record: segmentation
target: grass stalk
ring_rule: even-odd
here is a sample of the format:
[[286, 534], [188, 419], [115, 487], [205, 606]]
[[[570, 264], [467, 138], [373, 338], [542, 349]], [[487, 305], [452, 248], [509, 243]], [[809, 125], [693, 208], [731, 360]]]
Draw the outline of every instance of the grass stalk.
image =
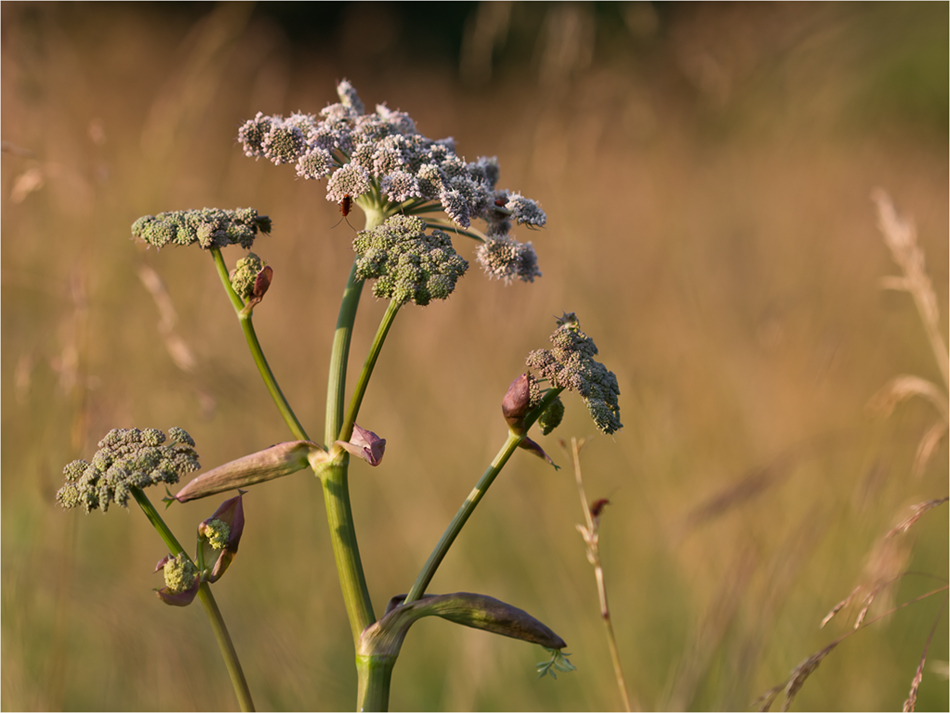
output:
[[640, 710], [639, 706], [632, 707], [624, 677], [615, 635], [613, 628], [608, 604], [604, 573], [599, 554], [599, 512], [595, 512], [591, 507], [584, 488], [579, 454], [586, 441], [571, 437], [570, 454], [572, 458], [575, 477], [582, 508], [585, 515], [586, 526], [577, 526], [587, 546], [587, 558], [594, 569], [599, 601], [600, 614], [605, 626], [605, 632], [611, 657], [614, 674], [625, 711]]

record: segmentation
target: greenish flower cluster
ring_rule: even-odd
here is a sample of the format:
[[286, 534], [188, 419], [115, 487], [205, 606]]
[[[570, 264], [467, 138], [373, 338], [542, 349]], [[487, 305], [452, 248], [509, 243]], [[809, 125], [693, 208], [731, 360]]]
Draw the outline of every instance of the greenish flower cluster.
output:
[[256, 281], [258, 275], [265, 265], [264, 261], [254, 253], [250, 252], [246, 257], [238, 259], [234, 267], [229, 276], [230, 283], [236, 294], [246, 301], [252, 297]]
[[180, 594], [187, 591], [195, 586], [196, 579], [199, 573], [197, 568], [186, 554], [182, 553], [176, 556], [167, 558], [163, 564], [163, 576], [169, 594]]
[[352, 244], [357, 253], [356, 274], [361, 279], [376, 278], [373, 293], [376, 297], [393, 299], [402, 304], [411, 301], [420, 306], [426, 305], [433, 299], [446, 299], [454, 290], [457, 281], [467, 270], [468, 262], [456, 253], [447, 234], [438, 229], [426, 234], [427, 224], [416, 216], [393, 215], [377, 227], [359, 233]]
[[545, 410], [538, 419], [538, 423], [543, 435], [549, 435], [562, 421], [565, 410], [564, 404], [558, 396]]
[[216, 550], [221, 550], [227, 545], [230, 534], [230, 528], [227, 523], [217, 519], [213, 518], [206, 522], [203, 534], [207, 539], [211, 547]]
[[609, 435], [623, 427], [619, 419], [619, 389], [616, 376], [602, 364], [592, 358], [598, 353], [597, 345], [580, 329], [578, 320], [572, 312], [558, 319], [558, 327], [549, 339], [555, 347], [550, 350], [537, 350], [530, 353], [526, 361], [528, 366], [536, 370], [541, 377], [549, 379], [553, 386], [574, 391], [582, 397], [598, 429]]
[[231, 210], [206, 208], [193, 210], [172, 211], [141, 217], [132, 226], [132, 235], [157, 248], [170, 244], [186, 246], [197, 242], [202, 249], [221, 248], [237, 243], [247, 250], [251, 247], [258, 231], [268, 235], [271, 229], [271, 219], [267, 216], [260, 216], [254, 208], [242, 208]]
[[99, 449], [90, 463], [83, 460], [75, 460], [64, 468], [66, 482], [56, 495], [57, 501], [66, 509], [81, 506], [87, 513], [95, 509], [107, 510], [111, 501], [125, 508], [132, 488], [142, 488], [159, 483], [175, 484], [182, 475], [200, 468], [194, 441], [182, 428], [173, 427], [168, 430], [172, 441], [165, 446], [166, 435], [158, 429], [113, 429], [98, 443]]

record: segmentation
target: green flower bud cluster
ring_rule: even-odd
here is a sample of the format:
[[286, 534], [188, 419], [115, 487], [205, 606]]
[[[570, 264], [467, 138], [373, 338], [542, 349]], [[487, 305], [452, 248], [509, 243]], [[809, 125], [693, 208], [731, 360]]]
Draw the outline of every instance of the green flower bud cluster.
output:
[[496, 189], [499, 173], [497, 158], [481, 157], [476, 162], [467, 162], [457, 155], [453, 138], [432, 140], [417, 132], [415, 123], [407, 114], [378, 104], [374, 113], [368, 113], [352, 85], [345, 80], [336, 87], [340, 102], [327, 106], [318, 115], [295, 113], [286, 118], [259, 113], [239, 128], [238, 137], [246, 156], [267, 159], [276, 165], [293, 164], [299, 176], [308, 179], [327, 179], [327, 200], [337, 203], [371, 193], [394, 205], [410, 201], [409, 212], [436, 201], [447, 215], [460, 226], [468, 228], [473, 218], [488, 222], [488, 234], [502, 238], [507, 233], [511, 220], [532, 227], [543, 227], [547, 218], [536, 202], [518, 194]]
[[543, 435], [549, 435], [562, 421], [565, 410], [564, 404], [558, 396], [545, 410], [538, 419], [538, 424], [541, 429]]
[[186, 246], [197, 242], [202, 249], [221, 248], [237, 243], [247, 250], [251, 247], [258, 231], [268, 235], [271, 229], [271, 219], [267, 216], [260, 216], [254, 208], [242, 208], [231, 210], [206, 208], [193, 210], [172, 211], [141, 217], [132, 226], [132, 235], [157, 248], [170, 244]]
[[264, 261], [260, 257], [251, 251], [246, 257], [237, 260], [235, 267], [229, 275], [230, 283], [236, 294], [246, 301], [252, 297], [256, 281], [258, 275], [265, 265]]
[[227, 523], [219, 519], [211, 518], [206, 522], [203, 534], [207, 539], [210, 546], [215, 550], [222, 550], [227, 545], [230, 534], [230, 528]]
[[558, 327], [549, 339], [554, 345], [553, 350], [537, 350], [530, 353], [526, 361], [527, 365], [536, 370], [541, 377], [549, 379], [553, 386], [575, 391], [582, 397], [597, 428], [606, 434], [611, 434], [623, 427], [619, 419], [619, 389], [615, 374], [593, 358], [598, 352], [596, 345], [580, 328], [576, 316], [571, 312], [558, 319]]
[[411, 301], [420, 306], [426, 305], [433, 299], [446, 299], [454, 290], [457, 281], [467, 270], [468, 262], [456, 253], [447, 234], [438, 229], [426, 234], [427, 224], [418, 217], [398, 215], [389, 217], [382, 225], [359, 233], [352, 245], [359, 256], [356, 263], [356, 274], [361, 279], [376, 278], [373, 293], [376, 297], [393, 299], [402, 304]]
[[166, 435], [158, 429], [113, 429], [98, 443], [99, 449], [90, 463], [83, 460], [75, 460], [64, 468], [66, 482], [56, 495], [57, 501], [66, 509], [81, 506], [87, 513], [97, 508], [106, 512], [111, 501], [125, 508], [132, 488], [142, 488], [159, 483], [176, 484], [181, 475], [200, 469], [195, 444], [189, 434], [180, 428], [173, 427], [168, 430], [172, 441], [165, 446]]
[[167, 558], [163, 564], [163, 574], [168, 594], [180, 594], [193, 588], [198, 574], [198, 569], [186, 554], [182, 553], [176, 556]]

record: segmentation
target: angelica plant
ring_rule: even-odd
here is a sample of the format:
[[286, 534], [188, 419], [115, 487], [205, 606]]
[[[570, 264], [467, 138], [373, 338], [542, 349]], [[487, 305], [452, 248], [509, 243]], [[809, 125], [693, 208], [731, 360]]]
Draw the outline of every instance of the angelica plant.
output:
[[[503, 444], [424, 563], [407, 593], [393, 596], [381, 618], [374, 611], [361, 558], [348, 487], [348, 468], [351, 455], [378, 467], [385, 455], [386, 439], [356, 422], [378, 359], [398, 313], [411, 305], [424, 306], [451, 297], [470, 265], [456, 250], [455, 239], [476, 241], [475, 258], [487, 275], [506, 284], [519, 280], [530, 283], [542, 276], [532, 242], [518, 242], [511, 233], [513, 227], [544, 228], [547, 219], [538, 202], [498, 186], [500, 171], [496, 157], [481, 157], [470, 163], [457, 154], [454, 140], [425, 138], [408, 115], [381, 105], [368, 112], [352, 85], [343, 80], [337, 87], [339, 100], [315, 114], [256, 115], [239, 127], [238, 140], [245, 156], [291, 167], [305, 181], [326, 181], [325, 194], [347, 217], [355, 206], [366, 222], [353, 241], [354, 258], [345, 282], [332, 344], [322, 442], [309, 436], [269, 366], [253, 324], [254, 312], [276, 280], [258, 239], [273, 232], [271, 219], [252, 208], [171, 211], [141, 218], [132, 225], [133, 236], [156, 248], [194, 245], [210, 255], [264, 383], [293, 439], [253, 453], [236, 453], [233, 460], [198, 475], [166, 501], [178, 505], [227, 491], [246, 489], [309, 468], [321, 483], [336, 568], [353, 639], [358, 677], [357, 709], [386, 710], [393, 669], [410, 625], [426, 615], [541, 645], [552, 658], [538, 667], [541, 673], [572, 670], [561, 637], [525, 611], [481, 593], [429, 594], [428, 585], [461, 530], [496, 477], [519, 447], [554, 464], [528, 433], [536, 422], [545, 435], [557, 426], [564, 412], [561, 392], [576, 391], [601, 431], [610, 435], [620, 429], [617, 377], [594, 358], [598, 351], [572, 312], [559, 319], [551, 339], [554, 349], [533, 351], [526, 360], [527, 371], [512, 382], [501, 403], [507, 431]], [[194, 561], [177, 545], [159, 564], [167, 583], [159, 595], [165, 603], [185, 605], [208, 589], [233, 561], [243, 524], [241, 493], [199, 526], [199, 548]], [[142, 504], [140, 488], [151, 482], [174, 483], [163, 463], [173, 462], [194, 471], [198, 461], [157, 460], [160, 477], [144, 476], [155, 468], [135, 459], [136, 478], [122, 486], [109, 479], [113, 462], [98, 455], [91, 466], [68, 465], [61, 503], [92, 509], [112, 501], [124, 503], [128, 491]], [[365, 283], [371, 283], [374, 297], [390, 301], [350, 393], [346, 389], [351, 337]], [[222, 251], [232, 245], [247, 251], [229, 271]], [[174, 540], [152, 507], [146, 513], [168, 542]], [[246, 709], [252, 704], [236, 682], [240, 704]], [[232, 648], [226, 657], [230, 669], [236, 658]]]

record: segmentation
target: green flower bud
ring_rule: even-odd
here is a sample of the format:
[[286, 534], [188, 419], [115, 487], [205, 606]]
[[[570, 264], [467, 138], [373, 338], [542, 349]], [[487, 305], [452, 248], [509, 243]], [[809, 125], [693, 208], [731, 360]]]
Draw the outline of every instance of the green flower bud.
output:
[[199, 538], [199, 561], [204, 569], [204, 579], [211, 583], [216, 582], [226, 571], [237, 552], [244, 528], [243, 490], [238, 495], [224, 502], [211, 517], [199, 524], [198, 530]]
[[197, 593], [200, 586], [200, 574], [192, 561], [183, 553], [182, 553], [174, 557], [169, 555], [160, 560], [154, 571], [163, 571], [166, 586], [156, 591], [157, 595], [167, 604], [174, 606], [186, 606], [192, 602]]
[[538, 420], [538, 424], [541, 429], [543, 435], [547, 435], [553, 431], [562, 421], [565, 410], [564, 405], [559, 396], [545, 409]]

